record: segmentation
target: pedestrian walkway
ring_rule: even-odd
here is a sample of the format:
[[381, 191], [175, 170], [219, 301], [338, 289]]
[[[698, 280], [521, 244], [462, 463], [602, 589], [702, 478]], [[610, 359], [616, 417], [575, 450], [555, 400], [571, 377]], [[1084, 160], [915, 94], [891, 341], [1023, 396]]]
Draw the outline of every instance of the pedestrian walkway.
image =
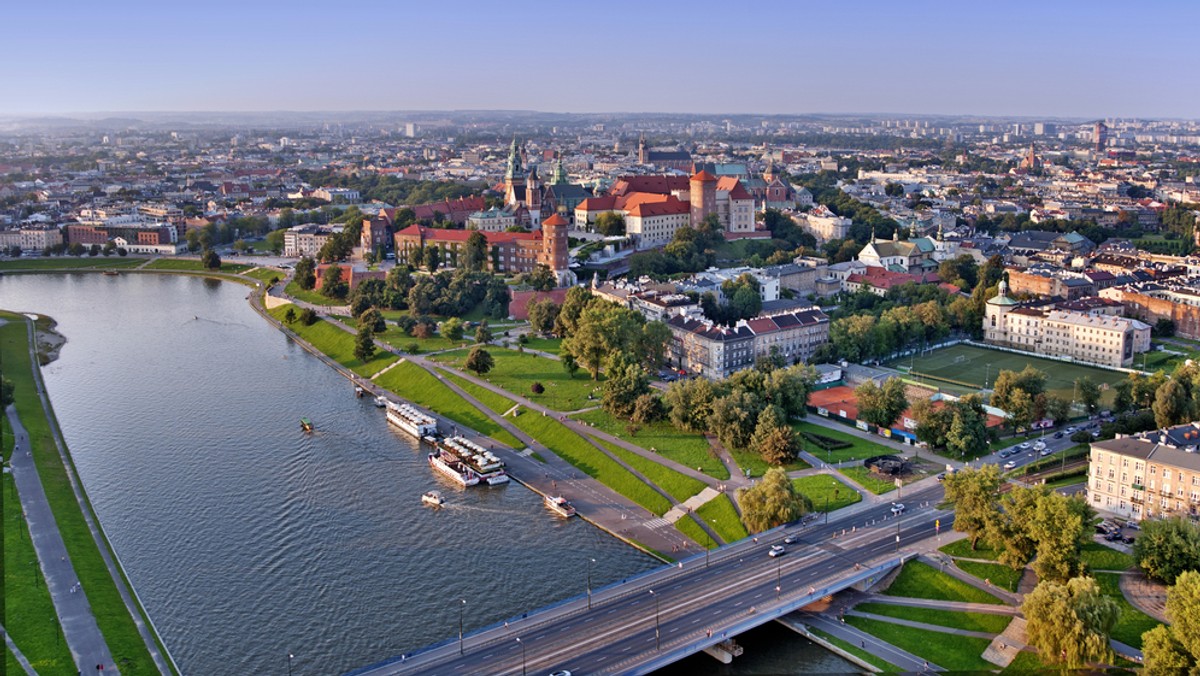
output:
[[31, 453], [29, 437], [17, 414], [15, 406], [8, 406], [7, 415], [14, 437], [14, 449], [10, 463], [21, 506], [29, 528], [31, 541], [63, 632], [63, 636], [78, 669], [92, 669], [98, 665], [104, 665], [105, 670], [116, 670], [111, 654], [97, 624], [85, 590], [81, 586], [52, 512]]
[[1006, 605], [951, 601], [892, 596], [874, 593], [868, 593], [862, 597], [861, 602], [871, 602], [884, 604], [932, 608], [950, 611], [994, 614], [1016, 616], [1021, 612], [1018, 607]]
[[1122, 574], [1119, 580], [1119, 585], [1123, 595], [1129, 603], [1146, 614], [1161, 622], [1168, 622], [1165, 611], [1166, 594], [1166, 585], [1150, 580], [1141, 572], [1137, 572]]
[[946, 671], [942, 667], [928, 662], [922, 658], [875, 637], [852, 626], [823, 615], [801, 611], [790, 616], [798, 619], [805, 625], [825, 632], [862, 649], [898, 667], [904, 671], [918, 673], [924, 671]]
[[899, 618], [850, 609], [846, 614], [917, 629], [932, 631], [967, 637], [992, 639], [995, 634], [960, 629]]
[[711, 500], [721, 495], [721, 492], [711, 487], [706, 487], [699, 493], [689, 498], [683, 503], [674, 507], [663, 516], [670, 523], [674, 523], [685, 516], [687, 513], [695, 511]]
[[0, 633], [3, 633], [5, 642], [8, 648], [18, 663], [28, 676], [37, 676], [36, 672], [32, 667], [28, 660], [15, 644], [2, 625], [0, 625]]
[[970, 585], [988, 593], [1013, 606], [1019, 606], [1023, 601], [1023, 597], [1019, 594], [1009, 592], [987, 582], [956, 567], [951, 558], [950, 565], [946, 565], [945, 559], [950, 558], [943, 555], [921, 554], [918, 559], [927, 564]]

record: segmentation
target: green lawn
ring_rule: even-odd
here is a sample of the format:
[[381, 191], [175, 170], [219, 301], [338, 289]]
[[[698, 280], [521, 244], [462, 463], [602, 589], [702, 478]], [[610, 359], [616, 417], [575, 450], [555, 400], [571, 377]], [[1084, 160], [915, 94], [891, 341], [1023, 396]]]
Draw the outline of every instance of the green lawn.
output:
[[853, 644], [814, 627], [808, 627], [809, 632], [827, 642], [836, 646], [842, 650], [855, 656], [885, 673], [902, 672], [900, 668], [872, 654]]
[[1015, 593], [1023, 573], [1024, 569], [1015, 570], [1006, 565], [995, 563], [986, 563], [961, 560], [956, 562], [957, 566], [962, 570], [982, 580], [989, 581], [1000, 589]]
[[853, 616], [845, 616], [846, 623], [866, 632], [900, 648], [951, 671], [989, 671], [995, 667], [980, 656], [990, 643], [989, 639], [959, 636], [936, 631], [919, 629], [893, 624], [888, 622]]
[[346, 305], [345, 301], [326, 297], [317, 292], [315, 288], [311, 290], [302, 289], [294, 279], [287, 283], [284, 290], [285, 293], [293, 298], [310, 304], [327, 306]]
[[702, 491], [706, 485], [701, 481], [678, 472], [621, 447], [599, 439], [594, 440], [616, 457], [673, 497], [678, 502], [682, 502]]
[[711, 549], [719, 547], [720, 543], [716, 542], [703, 528], [691, 518], [685, 516], [677, 521], [674, 525], [677, 530], [681, 533], [702, 546]]
[[1004, 670], [999, 673], [1004, 674], [1041, 674], [1056, 671], [1063, 671], [1047, 665], [1040, 659], [1037, 653], [1029, 650], [1025, 650], [1020, 652], [1014, 660]]
[[[485, 375], [488, 380], [512, 393], [528, 398], [556, 411], [572, 411], [599, 404], [603, 375], [599, 381], [592, 381], [582, 370], [572, 378], [563, 369], [561, 363], [557, 360], [500, 348], [489, 349], [495, 363], [493, 369]], [[436, 361], [462, 369], [468, 350], [457, 350], [435, 356]], [[545, 390], [541, 395], [533, 394], [531, 387], [536, 382], [542, 384]], [[591, 394], [596, 398], [590, 401], [586, 398]]]
[[85, 256], [80, 258], [64, 257], [26, 258], [0, 261], [0, 270], [66, 270], [96, 268], [128, 268], [135, 267], [145, 262], [145, 258], [104, 257], [100, 256], [95, 257]]
[[1048, 477], [1043, 485], [1051, 489], [1056, 489], [1085, 483], [1087, 479], [1086, 472], [1086, 467], [1073, 471], [1069, 471], [1065, 474], [1060, 475], [1053, 477]]
[[1092, 541], [1084, 545], [1081, 549], [1081, 560], [1087, 565], [1090, 570], [1105, 570], [1120, 571], [1129, 569], [1134, 567], [1135, 562], [1132, 555], [1114, 549], [1103, 544]]
[[1078, 444], [1052, 455], [1038, 459], [1018, 469], [1005, 473], [1007, 475], [1025, 475], [1046, 469], [1056, 469], [1073, 460], [1087, 457], [1090, 452], [1089, 444]]
[[730, 496], [725, 492], [696, 509], [696, 515], [701, 518], [716, 532], [719, 537], [728, 543], [740, 540], [749, 535], [741, 520]]
[[1119, 619], [1111, 634], [1112, 638], [1140, 650], [1142, 646], [1142, 634], [1160, 624], [1157, 620], [1147, 615], [1136, 608], [1126, 600], [1119, 587], [1120, 573], [1092, 573], [1102, 592], [1116, 601], [1121, 610]]
[[940, 609], [867, 602], [856, 605], [854, 610], [928, 624], [959, 629], [997, 634], [1003, 632], [1013, 618], [1007, 615], [984, 613], [951, 611]]
[[862, 498], [859, 493], [831, 475], [819, 474], [793, 479], [792, 482], [798, 491], [811, 499], [815, 511], [824, 512], [830, 512], [860, 502]]
[[626, 423], [615, 418], [605, 410], [598, 409], [571, 416], [577, 420], [588, 423], [600, 430], [626, 441], [660, 454], [685, 466], [698, 468], [706, 474], [720, 480], [728, 480], [729, 474], [723, 463], [713, 454], [706, 438], [700, 434], [684, 432], [676, 429], [668, 422], [662, 421], [643, 426], [631, 436]]
[[[766, 471], [772, 467], [765, 462], [759, 454], [751, 450], [733, 449], [727, 449], [739, 468], [744, 471], [748, 469], [751, 477], [762, 477]], [[803, 460], [798, 458], [782, 467], [787, 471], [793, 471], [807, 469], [811, 467]]]
[[529, 338], [524, 345], [525, 349], [530, 350], [535, 350], [558, 355], [560, 352], [562, 339], [556, 338]]
[[[377, 336], [382, 341], [402, 351], [409, 352], [409, 347], [414, 344], [418, 347], [415, 354], [422, 354], [431, 352], [461, 348], [465, 344], [470, 344], [474, 342], [472, 333], [457, 341], [453, 341], [440, 335], [435, 335], [426, 339], [419, 339], [405, 333], [398, 327], [393, 325], [388, 325], [387, 330]], [[492, 353], [496, 352], [497, 348], [487, 348]]]
[[246, 276], [257, 279], [267, 284], [273, 279], [277, 279], [281, 280], [286, 277], [282, 271], [267, 267], [259, 267], [242, 273]]
[[881, 495], [896, 490], [893, 478], [882, 478], [861, 465], [851, 466], [836, 470], [876, 495]]
[[299, 313], [299, 308], [291, 304], [286, 304], [267, 311], [275, 318], [317, 349], [348, 369], [361, 376], [370, 377], [397, 360], [396, 356], [385, 351], [377, 349], [375, 355], [368, 361], [364, 363], [354, 356], [355, 336], [339, 328], [328, 321], [321, 319], [311, 326], [306, 326], [298, 321], [287, 324], [284, 318], [289, 308]]
[[[164, 258], [160, 258], [148, 263], [144, 269], [151, 270], [186, 271], [207, 271], [199, 260]], [[234, 273], [240, 273], [251, 269], [256, 266], [246, 264], [222, 262], [219, 272]]]
[[894, 581], [884, 593], [890, 596], [1004, 605], [1001, 600], [984, 591], [955, 578], [919, 561], [908, 561]]
[[[839, 430], [831, 429], [806, 421], [793, 422], [800, 446], [820, 460], [832, 463], [838, 463], [849, 460], [857, 460], [887, 454], [897, 454], [895, 450]], [[827, 451], [811, 441], [803, 437], [803, 433], [817, 435], [850, 444], [849, 448]]]
[[[122, 674], [157, 674], [157, 669], [130, 615], [102, 558], [96, 542], [87, 526], [51, 433], [51, 422], [47, 418], [35, 391], [24, 317], [17, 315], [5, 315], [11, 321], [0, 328], [0, 363], [4, 364], [4, 373], [14, 384], [17, 410], [30, 436], [35, 463], [56, 521], [79, 579], [85, 589], [98, 625], [113, 656], [121, 665]], [[30, 577], [17, 579], [18, 584], [29, 584]], [[15, 627], [5, 625], [11, 632]]]
[[938, 550], [953, 557], [960, 558], [966, 558], [985, 559], [994, 561], [998, 559], [1003, 550], [994, 549], [985, 541], [981, 539], [978, 543], [975, 550], [971, 550], [970, 538], [966, 538], [947, 544]]
[[469, 404], [448, 387], [420, 366], [405, 361], [375, 379], [377, 384], [405, 399], [413, 402], [466, 427], [473, 429], [515, 449], [521, 449], [526, 446], [482, 412]]

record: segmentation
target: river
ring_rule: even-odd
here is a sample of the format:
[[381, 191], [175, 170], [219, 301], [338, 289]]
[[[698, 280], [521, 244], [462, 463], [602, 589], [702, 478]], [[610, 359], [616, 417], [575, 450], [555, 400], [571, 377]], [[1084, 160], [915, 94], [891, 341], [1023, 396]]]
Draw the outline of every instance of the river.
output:
[[[348, 382], [286, 338], [249, 308], [243, 285], [188, 276], [68, 274], [0, 277], [0, 308], [51, 315], [68, 341], [59, 359], [44, 369], [47, 387], [77, 468], [101, 522], [169, 651], [185, 674], [286, 673], [290, 652], [292, 674], [336, 674], [457, 635], [461, 599], [467, 599], [463, 620], [467, 632], [583, 592], [590, 558], [594, 587], [651, 569], [658, 563], [580, 520], [557, 519], [542, 507], [540, 497], [518, 485], [462, 490], [433, 476], [413, 440], [391, 427], [369, 399], [356, 399]], [[798, 638], [763, 630], [779, 648], [757, 668], [751, 659], [731, 671], [704, 657], [688, 673], [845, 672], [850, 665]], [[448, 496], [444, 509], [424, 507], [418, 497], [433, 487]], [[308, 436], [298, 429], [301, 415], [313, 419], [318, 431]]]

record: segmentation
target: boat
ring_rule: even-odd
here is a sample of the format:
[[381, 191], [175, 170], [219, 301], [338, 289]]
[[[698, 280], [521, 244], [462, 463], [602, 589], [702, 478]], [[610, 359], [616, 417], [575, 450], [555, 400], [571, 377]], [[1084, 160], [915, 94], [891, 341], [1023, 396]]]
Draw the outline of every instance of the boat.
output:
[[399, 427], [413, 436], [419, 439], [426, 436], [433, 436], [437, 434], [437, 421], [430, 416], [426, 415], [410, 405], [386, 401], [386, 414], [389, 422]]
[[112, 276], [117, 276], [120, 274], [119, 271], [115, 270], [105, 270], [101, 272], [103, 275]]
[[303, 431], [308, 432], [313, 432], [314, 426], [310, 419], [303, 417], [300, 420], [300, 424]]
[[560, 496], [546, 496], [544, 500], [546, 506], [559, 515], [568, 518], [576, 514], [574, 507], [564, 498]]
[[445, 500], [441, 493], [435, 490], [431, 490], [424, 493], [421, 498], [423, 503], [435, 506], [442, 506], [445, 502]]
[[359, 398], [363, 397], [365, 392], [364, 387], [355, 385], [355, 396]]
[[374, 400], [375, 406], [379, 408], [383, 408], [387, 406], [388, 401], [385, 397], [377, 396]]
[[445, 454], [451, 455], [471, 469], [479, 476], [480, 481], [489, 485], [500, 485], [510, 481], [505, 469], [505, 463], [488, 449], [461, 436], [454, 436], [442, 440], [435, 445]]
[[480, 480], [473, 470], [457, 459], [452, 455], [441, 451], [427, 455], [431, 467], [463, 486], [472, 486], [478, 484]]

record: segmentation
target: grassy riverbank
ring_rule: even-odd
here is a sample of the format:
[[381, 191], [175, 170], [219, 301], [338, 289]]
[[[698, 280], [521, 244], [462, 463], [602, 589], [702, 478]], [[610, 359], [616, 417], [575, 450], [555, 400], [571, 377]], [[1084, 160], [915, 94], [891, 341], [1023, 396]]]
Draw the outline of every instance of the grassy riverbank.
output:
[[298, 316], [301, 309], [291, 304], [286, 304], [268, 311], [271, 315], [314, 347], [346, 368], [361, 376], [370, 377], [397, 360], [397, 356], [379, 349], [375, 355], [365, 363], [354, 356], [355, 336], [323, 319], [307, 327], [300, 321], [286, 322], [286, 313], [290, 308]]
[[[36, 392], [26, 329], [27, 319], [18, 315], [2, 314], [10, 322], [0, 327], [0, 355], [5, 374], [14, 384], [17, 410], [29, 434], [35, 463], [49, 502], [77, 575], [86, 592], [98, 625], [121, 672], [125, 674], [150, 674], [158, 671], [103, 559], [98, 546], [110, 546], [104, 540], [98, 545], [87, 525], [52, 434], [54, 423], [47, 415]], [[16, 627], [6, 625], [20, 648], [22, 644], [15, 634]]]

